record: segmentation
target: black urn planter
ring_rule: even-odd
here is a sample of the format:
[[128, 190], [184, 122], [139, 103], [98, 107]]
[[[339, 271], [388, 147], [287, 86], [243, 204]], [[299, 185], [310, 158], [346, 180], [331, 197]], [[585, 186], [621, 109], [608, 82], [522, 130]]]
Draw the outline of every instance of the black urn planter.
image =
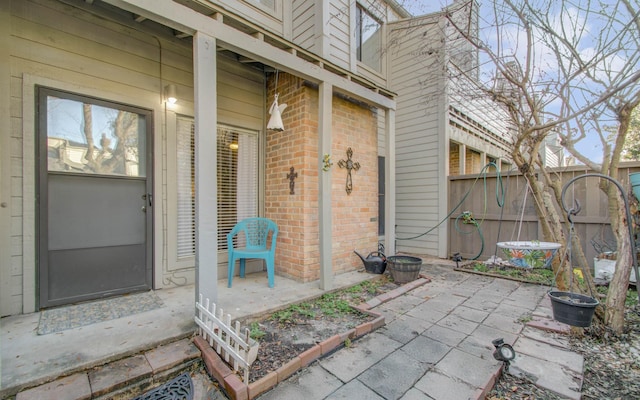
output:
[[391, 256], [387, 258], [387, 269], [389, 272], [395, 283], [405, 283], [410, 282], [418, 278], [418, 277], [422, 263], [422, 259], [417, 257], [409, 256]]
[[577, 327], [589, 327], [596, 308], [600, 302], [595, 298], [572, 292], [550, 291], [548, 295], [551, 301], [554, 319], [562, 323]]

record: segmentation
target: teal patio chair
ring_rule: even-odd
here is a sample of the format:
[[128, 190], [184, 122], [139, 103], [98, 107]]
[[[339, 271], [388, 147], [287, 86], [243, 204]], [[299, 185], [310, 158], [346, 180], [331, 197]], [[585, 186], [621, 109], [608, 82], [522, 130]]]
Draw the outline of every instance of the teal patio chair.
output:
[[[228, 254], [229, 261], [228, 268], [228, 287], [231, 288], [234, 274], [236, 260], [239, 260], [240, 264], [239, 276], [244, 278], [245, 274], [245, 263], [246, 259], [264, 259], [267, 267], [268, 283], [270, 288], [274, 288], [274, 261], [278, 228], [274, 221], [266, 218], [247, 218], [237, 223], [232, 230], [227, 236]], [[234, 236], [238, 235], [240, 239], [241, 232], [244, 232], [245, 246], [234, 248]], [[271, 243], [268, 247], [268, 238], [271, 231]]]

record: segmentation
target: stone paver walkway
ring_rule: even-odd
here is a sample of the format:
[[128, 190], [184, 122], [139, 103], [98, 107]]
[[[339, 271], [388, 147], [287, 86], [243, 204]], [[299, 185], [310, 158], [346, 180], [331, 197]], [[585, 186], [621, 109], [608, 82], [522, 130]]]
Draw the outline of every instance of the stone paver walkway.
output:
[[[568, 326], [553, 321], [546, 287], [454, 271], [452, 266], [441, 262], [423, 264], [422, 274], [432, 280], [424, 285], [405, 285], [395, 298], [382, 296], [367, 302], [370, 308], [386, 317], [385, 325], [326, 357], [319, 359], [296, 373], [287, 373], [285, 379], [272, 389], [258, 396], [262, 400], [290, 400], [353, 399], [454, 400], [483, 399], [501, 372], [502, 363], [493, 358], [493, 339], [502, 338], [516, 350], [516, 358], [511, 364], [509, 373], [525, 374], [538, 385], [568, 399], [579, 400], [584, 360], [581, 356], [570, 351], [567, 337], [549, 331], [568, 331]], [[179, 366], [194, 360], [199, 354], [190, 339], [184, 339], [98, 367], [82, 371], [18, 393], [17, 400], [44, 399], [83, 399], [108, 397], [120, 390], [132, 379], [128, 375], [136, 373], [136, 379], [149, 382], [161, 380]], [[196, 375], [194, 400], [223, 399], [224, 395], [211, 386], [206, 376]], [[82, 329], [97, 330], [100, 324]], [[65, 338], [51, 335], [58, 342]], [[110, 325], [126, 324], [125, 320]], [[15, 338], [22, 337], [13, 331]]]
[[439, 265], [423, 266], [423, 273], [433, 281], [373, 309], [385, 315], [387, 325], [328, 357], [319, 360], [260, 396], [259, 400], [318, 399], [400, 399], [460, 400], [484, 398], [501, 372], [502, 363], [494, 359], [492, 340], [499, 338], [514, 346], [517, 355], [510, 368], [511, 373], [526, 373], [541, 386], [569, 399], [580, 399], [583, 362], [582, 357], [569, 351], [566, 341], [540, 329], [564, 329], [568, 328], [551, 320], [551, 313], [546, 294], [549, 288], [540, 286], [453, 271], [451, 267]]

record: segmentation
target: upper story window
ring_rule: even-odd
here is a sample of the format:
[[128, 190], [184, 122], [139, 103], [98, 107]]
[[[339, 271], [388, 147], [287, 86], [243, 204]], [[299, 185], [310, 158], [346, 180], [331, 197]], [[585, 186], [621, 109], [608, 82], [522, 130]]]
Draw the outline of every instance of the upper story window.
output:
[[357, 54], [357, 60], [377, 71], [381, 71], [382, 49], [382, 24], [377, 20], [361, 6], [358, 4], [356, 8], [356, 32]]

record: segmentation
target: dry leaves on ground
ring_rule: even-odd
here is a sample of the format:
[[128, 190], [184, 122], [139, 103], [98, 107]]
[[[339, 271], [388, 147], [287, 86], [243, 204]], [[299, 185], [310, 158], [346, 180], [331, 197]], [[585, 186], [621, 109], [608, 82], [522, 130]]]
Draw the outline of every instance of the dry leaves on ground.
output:
[[[582, 399], [587, 400], [615, 400], [640, 399], [640, 307], [636, 304], [627, 307], [625, 315], [625, 332], [621, 335], [614, 335], [598, 324], [585, 329], [585, 335], [581, 337], [570, 337], [570, 348], [584, 357], [584, 378], [581, 391]], [[563, 399], [553, 392], [537, 387], [534, 382], [525, 378], [517, 378], [508, 374], [503, 374], [487, 398], [491, 400], [552, 400]], [[636, 292], [630, 292], [630, 297], [634, 296]]]

